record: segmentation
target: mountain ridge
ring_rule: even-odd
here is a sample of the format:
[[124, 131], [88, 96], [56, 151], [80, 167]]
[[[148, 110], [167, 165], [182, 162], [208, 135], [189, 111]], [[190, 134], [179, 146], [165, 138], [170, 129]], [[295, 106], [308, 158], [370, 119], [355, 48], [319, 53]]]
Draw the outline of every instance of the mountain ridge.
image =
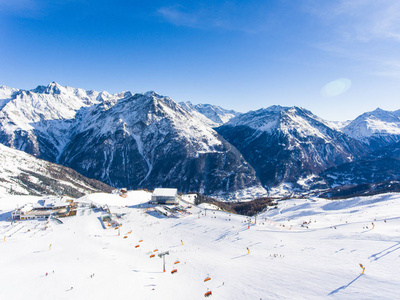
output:
[[73, 170], [47, 161], [38, 159], [22, 151], [16, 150], [0, 144], [0, 169], [1, 173], [0, 184], [0, 191], [7, 194], [28, 195], [66, 195], [74, 197], [80, 197], [88, 193], [99, 192], [111, 192], [114, 188], [96, 180], [87, 178]]
[[211, 196], [248, 194], [259, 195], [265, 192], [264, 187], [269, 190], [285, 185], [298, 192], [311, 189], [320, 173], [330, 168], [364, 159], [374, 151], [400, 141], [400, 136], [397, 132], [400, 128], [400, 111], [389, 112], [380, 109], [365, 113], [347, 124], [324, 120], [305, 108], [276, 105], [245, 113], [240, 113], [209, 104], [176, 103], [173, 99], [160, 95], [153, 91], [134, 94], [128, 91], [114, 94], [63, 86], [53, 82], [46, 86], [38, 86], [31, 90], [20, 90], [0, 85], [0, 143], [19, 149], [43, 159], [71, 167], [84, 174], [115, 186], [136, 188], [140, 187], [153, 188], [171, 184], [185, 192], [190, 191], [201, 192]]

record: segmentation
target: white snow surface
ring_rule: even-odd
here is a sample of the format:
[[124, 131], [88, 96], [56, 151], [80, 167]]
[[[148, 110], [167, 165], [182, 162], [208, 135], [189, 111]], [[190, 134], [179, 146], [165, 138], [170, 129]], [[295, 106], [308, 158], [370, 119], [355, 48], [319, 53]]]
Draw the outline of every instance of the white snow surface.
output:
[[[99, 218], [104, 214], [89, 209], [79, 216], [61, 219], [63, 224], [58, 225], [52, 221], [23, 221], [12, 224], [7, 220], [14, 206], [40, 199], [31, 197], [13, 196], [0, 196], [0, 231], [1, 235], [0, 258], [0, 299], [204, 299], [204, 293], [212, 291], [211, 299], [397, 299], [400, 291], [400, 277], [398, 269], [400, 262], [400, 218], [398, 213], [400, 208], [400, 194], [390, 194], [336, 201], [321, 199], [292, 199], [279, 202], [278, 207], [258, 215], [256, 225], [253, 219], [249, 230], [247, 217], [207, 209], [206, 217], [203, 209], [193, 206], [189, 210], [191, 215], [182, 215], [178, 218], [166, 218], [153, 211], [148, 211], [144, 203], [149, 200], [151, 194], [143, 191], [129, 192], [126, 199], [110, 194], [93, 194], [79, 200], [107, 204], [116, 213], [125, 215], [115, 220], [122, 225], [119, 236], [116, 229], [103, 229]], [[166, 258], [166, 273], [162, 272], [162, 260], [157, 254], [164, 251], [170, 251]], [[365, 274], [361, 274], [360, 262], [365, 268]], [[173, 269], [178, 271], [171, 275]]]
[[365, 113], [356, 118], [356, 119], [343, 128], [344, 132], [354, 138], [362, 140], [369, 137], [376, 135], [400, 135], [400, 115], [398, 111], [392, 112], [383, 110], [379, 108], [373, 111]]
[[[19, 177], [20, 175], [29, 176], [30, 182], [40, 183], [43, 186], [43, 178], [53, 178], [55, 170], [50, 173], [49, 168], [54, 167], [53, 164], [47, 161], [39, 159], [22, 151], [16, 150], [0, 144], [0, 194], [8, 194], [12, 193], [25, 194], [27, 195], [32, 192], [32, 188], [20, 183]], [[83, 193], [88, 191], [81, 187], [92, 188], [88, 186], [82, 181], [73, 181], [73, 178], [69, 178], [70, 181], [58, 177], [56, 180], [60, 184], [67, 185]], [[33, 172], [43, 177], [41, 180], [34, 176], [29, 174], [29, 172]], [[76, 185], [71, 182], [77, 183]]]
[[12, 98], [13, 94], [19, 91], [18, 89], [12, 88], [2, 85], [0, 85], [0, 111]]

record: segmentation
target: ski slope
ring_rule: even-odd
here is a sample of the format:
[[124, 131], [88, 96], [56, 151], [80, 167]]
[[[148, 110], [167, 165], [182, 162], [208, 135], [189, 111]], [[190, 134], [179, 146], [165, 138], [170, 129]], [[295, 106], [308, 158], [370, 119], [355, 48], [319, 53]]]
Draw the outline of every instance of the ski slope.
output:
[[[212, 291], [211, 299], [398, 299], [400, 291], [400, 216], [400, 194], [391, 194], [337, 201], [330, 201], [322, 199], [296, 199], [281, 201], [277, 207], [259, 215], [255, 225], [253, 217], [250, 229], [247, 217], [192, 206], [189, 210], [191, 214], [181, 214], [179, 218], [167, 218], [147, 208], [145, 204], [152, 194], [142, 191], [131, 191], [126, 199], [111, 194], [92, 194], [79, 200], [109, 206], [112, 213], [125, 214], [117, 221], [122, 225], [118, 236], [118, 229], [104, 229], [99, 218], [105, 213], [87, 209], [75, 217], [61, 219], [64, 224], [57, 224], [53, 221], [24, 221], [12, 224], [7, 220], [16, 206], [26, 202], [36, 201], [40, 198], [21, 196], [3, 196], [0, 200], [0, 299], [203, 299], [206, 292]], [[164, 251], [170, 251], [166, 257], [166, 273], [163, 272], [163, 261], [157, 254]], [[365, 268], [365, 273], [361, 274], [360, 262]], [[170, 274], [174, 268], [178, 272]]]

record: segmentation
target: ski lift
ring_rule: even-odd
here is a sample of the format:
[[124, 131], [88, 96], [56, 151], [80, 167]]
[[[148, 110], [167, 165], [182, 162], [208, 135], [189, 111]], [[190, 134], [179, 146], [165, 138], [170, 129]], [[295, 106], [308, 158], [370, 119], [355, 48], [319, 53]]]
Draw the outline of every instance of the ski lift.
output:
[[177, 269], [173, 269], [171, 272], [171, 274], [173, 274], [177, 272]]
[[206, 282], [212, 279], [208, 276], [204, 279], [204, 282]]
[[139, 243], [144, 241], [142, 240], [142, 238], [140, 241], [139, 239]]
[[155, 254], [150, 255], [150, 259], [151, 258], [155, 257]]
[[122, 237], [125, 239], [129, 237], [127, 236]]
[[136, 245], [135, 248], [141, 247], [140, 246], [140, 245]]
[[158, 249], [156, 249], [152, 252], [158, 252]]
[[212, 295], [212, 292], [211, 291], [207, 291], [204, 295], [204, 297], [208, 297]]
[[175, 264], [179, 264], [181, 262], [178, 260], [173, 263]]

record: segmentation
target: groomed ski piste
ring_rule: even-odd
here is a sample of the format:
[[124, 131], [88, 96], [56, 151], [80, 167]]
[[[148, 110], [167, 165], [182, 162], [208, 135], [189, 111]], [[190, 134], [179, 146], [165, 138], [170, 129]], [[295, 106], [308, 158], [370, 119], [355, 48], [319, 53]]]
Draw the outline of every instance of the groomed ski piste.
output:
[[[10, 224], [11, 211], [24, 203], [37, 201], [40, 197], [16, 196], [1, 196], [0, 201], [0, 299], [204, 299], [208, 292], [210, 299], [400, 299], [400, 194], [389, 194], [332, 201], [321, 199], [295, 199], [280, 201], [276, 209], [272, 208], [249, 222], [247, 217], [214, 210], [204, 205], [187, 207], [190, 214], [180, 214], [175, 217], [167, 217], [147, 207], [145, 203], [150, 200], [151, 194], [144, 191], [130, 191], [127, 198], [109, 194], [93, 194], [77, 200], [105, 205], [120, 218], [114, 217], [121, 227], [105, 226], [101, 220], [106, 213], [98, 210], [87, 210], [77, 216], [60, 219], [62, 223], [51, 221], [21, 221]], [[164, 255], [166, 272], [163, 272], [163, 259], [158, 255], [168, 251], [170, 255]]]

